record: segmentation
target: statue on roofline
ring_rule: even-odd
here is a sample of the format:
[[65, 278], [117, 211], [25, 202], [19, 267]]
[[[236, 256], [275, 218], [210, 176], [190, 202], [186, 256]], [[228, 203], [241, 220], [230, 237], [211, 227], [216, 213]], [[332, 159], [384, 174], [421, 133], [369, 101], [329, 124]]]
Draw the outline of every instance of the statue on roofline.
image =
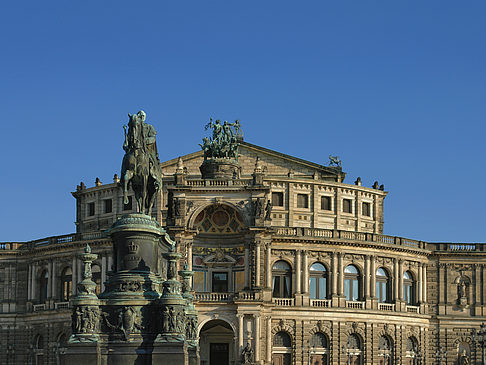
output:
[[204, 152], [204, 159], [229, 159], [238, 160], [238, 149], [239, 143], [242, 139], [242, 135], [240, 122], [237, 120], [233, 123], [229, 123], [226, 121], [222, 122], [218, 120], [213, 121], [210, 117], [210, 122], [205, 126], [205, 130], [212, 128], [212, 137], [207, 137], [203, 138], [203, 144], [200, 145]]

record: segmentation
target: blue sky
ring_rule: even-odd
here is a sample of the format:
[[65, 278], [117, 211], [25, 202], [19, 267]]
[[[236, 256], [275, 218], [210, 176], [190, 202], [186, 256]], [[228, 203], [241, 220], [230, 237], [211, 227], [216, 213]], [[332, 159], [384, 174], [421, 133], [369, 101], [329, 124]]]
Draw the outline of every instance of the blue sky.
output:
[[195, 151], [205, 132], [203, 127], [210, 117], [226, 120], [241, 119], [246, 141], [325, 165], [329, 154], [340, 155], [350, 184], [359, 176], [368, 187], [377, 179], [390, 192], [385, 201], [385, 233], [430, 241], [485, 242], [485, 161], [486, 29], [485, 25], [486, 1], [433, 1], [204, 1], [166, 1], [2, 2], [0, 9], [3, 16], [0, 25], [0, 104], [3, 115], [0, 148], [2, 167], [0, 186], [3, 197], [0, 212], [0, 241], [20, 241], [74, 232], [75, 202], [70, 193], [81, 180], [91, 187], [97, 176], [107, 184], [121, 167], [123, 132], [128, 113], [144, 109], [157, 129], [161, 161]]

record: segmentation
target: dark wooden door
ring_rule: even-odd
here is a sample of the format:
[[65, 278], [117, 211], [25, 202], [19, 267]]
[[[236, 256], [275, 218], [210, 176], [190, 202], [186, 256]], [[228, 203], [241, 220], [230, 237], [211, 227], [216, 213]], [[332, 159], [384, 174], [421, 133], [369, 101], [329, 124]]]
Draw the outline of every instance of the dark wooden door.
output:
[[210, 365], [229, 365], [229, 344], [227, 343], [210, 343]]
[[282, 354], [274, 353], [273, 356], [273, 365], [291, 365], [291, 354]]
[[315, 355], [311, 355], [311, 365], [327, 365], [326, 355], [324, 354], [313, 354]]

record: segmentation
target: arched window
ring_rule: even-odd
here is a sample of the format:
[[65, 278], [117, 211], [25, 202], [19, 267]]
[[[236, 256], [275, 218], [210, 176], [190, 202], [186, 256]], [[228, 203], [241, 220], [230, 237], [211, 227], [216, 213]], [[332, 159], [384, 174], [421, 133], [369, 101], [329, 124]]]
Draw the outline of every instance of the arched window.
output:
[[405, 363], [407, 365], [416, 365], [418, 362], [418, 360], [421, 356], [420, 348], [419, 348], [417, 339], [412, 336], [407, 339], [405, 358], [406, 358]]
[[326, 299], [328, 291], [327, 285], [328, 281], [328, 274], [326, 268], [322, 263], [316, 262], [310, 268], [309, 288], [310, 294], [310, 299]]
[[391, 342], [389, 338], [385, 336], [381, 336], [379, 340], [378, 352], [379, 362], [380, 365], [391, 365], [392, 363], [393, 356], [392, 355], [392, 350], [393, 350]]
[[98, 296], [101, 292], [101, 270], [99, 266], [95, 264], [93, 265], [92, 266], [92, 281], [96, 283], [96, 288], [95, 292]]
[[34, 344], [33, 342], [34, 348], [34, 364], [39, 365], [44, 364], [44, 349], [45, 345], [43, 336], [39, 334], [34, 339]]
[[376, 272], [376, 294], [379, 303], [385, 303], [390, 302], [391, 296], [390, 294], [391, 288], [389, 276], [385, 269], [379, 268]]
[[272, 274], [272, 279], [273, 297], [278, 298], [290, 298], [292, 293], [291, 289], [291, 282], [292, 274], [290, 265], [284, 261], [278, 261], [273, 265]]
[[61, 293], [60, 297], [61, 301], [65, 301], [63, 302], [69, 301], [71, 295], [72, 289], [72, 271], [70, 267], [67, 267], [62, 271], [61, 276]]
[[412, 273], [410, 271], [406, 271], [403, 276], [403, 299], [407, 305], [413, 305], [416, 303], [415, 294], [415, 282], [413, 279]]
[[48, 283], [48, 272], [49, 271], [45, 270], [41, 273], [39, 280], [39, 303], [45, 303], [47, 299]]
[[346, 344], [345, 353], [346, 351], [347, 362], [345, 363], [352, 365], [362, 365], [362, 342], [359, 336], [355, 334], [351, 334], [348, 338]]
[[353, 265], [348, 265], [344, 271], [344, 291], [345, 297], [347, 301], [357, 301], [361, 299], [361, 291], [362, 286], [360, 273], [357, 267]]
[[275, 334], [273, 341], [273, 364], [286, 365], [291, 365], [292, 361], [292, 342], [289, 334], [283, 331], [280, 331]]
[[310, 343], [310, 364], [315, 365], [327, 365], [329, 361], [328, 362], [329, 341], [327, 336], [324, 333], [318, 332], [312, 335]]

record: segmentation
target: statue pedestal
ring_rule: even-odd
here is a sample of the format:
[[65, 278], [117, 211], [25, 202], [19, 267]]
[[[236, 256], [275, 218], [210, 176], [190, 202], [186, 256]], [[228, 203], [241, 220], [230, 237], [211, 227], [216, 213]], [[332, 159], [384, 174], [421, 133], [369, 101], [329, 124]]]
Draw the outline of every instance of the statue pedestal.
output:
[[239, 171], [240, 167], [237, 161], [233, 159], [219, 158], [215, 158], [213, 159], [209, 159], [204, 161], [200, 167], [201, 174], [203, 179], [232, 179], [239, 176]]
[[[185, 337], [185, 321], [184, 310], [186, 302], [180, 294], [181, 283], [176, 279], [175, 264], [180, 255], [172, 251], [174, 243], [159, 224], [150, 217], [143, 214], [127, 214], [113, 224], [110, 233], [113, 243], [114, 271], [106, 284], [105, 292], [93, 298], [80, 294], [73, 299], [78, 308], [82, 303], [84, 308], [78, 309], [80, 314], [91, 310], [98, 315], [97, 323], [87, 327], [93, 331], [85, 334], [81, 332], [73, 334], [64, 358], [66, 364], [75, 365], [149, 365], [154, 364], [189, 365], [189, 345]], [[160, 257], [168, 258], [168, 280], [163, 280], [163, 267]]]

